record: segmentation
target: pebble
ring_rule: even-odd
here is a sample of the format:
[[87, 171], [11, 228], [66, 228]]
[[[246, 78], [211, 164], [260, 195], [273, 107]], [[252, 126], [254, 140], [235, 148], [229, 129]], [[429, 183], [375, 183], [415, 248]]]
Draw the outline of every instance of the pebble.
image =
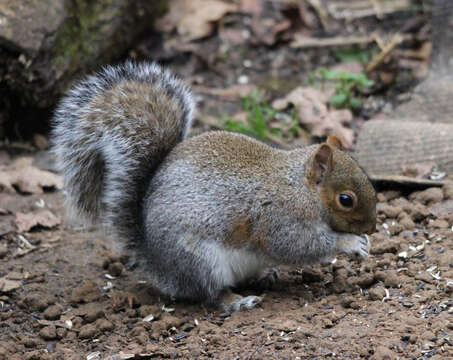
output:
[[89, 323], [93, 322], [99, 318], [104, 316], [104, 312], [100, 305], [96, 304], [89, 304], [92, 305], [88, 307], [86, 311], [86, 313], [84, 317], [85, 322]]
[[33, 348], [37, 346], [38, 344], [38, 342], [36, 338], [27, 336], [23, 336], [21, 340], [22, 344], [23, 344], [28, 348]]
[[438, 202], [442, 201], [444, 196], [441, 188], [434, 187], [421, 191], [412, 193], [409, 197], [409, 199], [425, 204], [429, 204]]
[[400, 225], [406, 230], [412, 230], [415, 228], [415, 224], [414, 222], [408, 214], [404, 213], [401, 214], [403, 214], [399, 220]]
[[429, 216], [429, 212], [426, 206], [423, 205], [419, 203], [415, 204], [410, 204], [407, 208], [403, 209], [408, 212], [410, 215], [413, 221], [418, 222], [422, 221], [423, 220], [427, 217]]
[[112, 263], [108, 266], [108, 270], [109, 274], [115, 277], [119, 277], [122, 273], [124, 269], [124, 267], [122, 263], [120, 262], [116, 262]]
[[57, 305], [51, 305], [45, 310], [43, 314], [46, 320], [55, 320], [59, 319], [60, 315], [62, 314], [62, 310], [61, 306]]
[[397, 288], [401, 281], [400, 280], [397, 272], [395, 271], [397, 270], [389, 270], [385, 272], [384, 285], [387, 287]]
[[142, 305], [138, 310], [138, 315], [142, 318], [144, 318], [149, 315], [152, 314], [154, 318], [154, 320], [159, 319], [162, 313], [162, 311], [160, 307], [153, 305]]
[[453, 201], [453, 181], [450, 181], [446, 183], [442, 188], [443, 195], [445, 199], [452, 199]]
[[98, 300], [100, 298], [101, 294], [100, 290], [96, 283], [92, 281], [87, 281], [75, 288], [74, 288], [71, 294], [71, 303], [81, 303], [85, 302], [86, 303]]
[[432, 221], [429, 222], [428, 227], [429, 228], [436, 228], [445, 229], [449, 227], [449, 223], [445, 220], [439, 219]]
[[427, 283], [433, 283], [434, 279], [431, 275], [424, 271], [425, 272], [419, 273], [421, 274], [416, 274], [415, 279], [423, 281]]
[[358, 278], [356, 283], [362, 288], [365, 288], [371, 286], [374, 282], [374, 275], [371, 273], [365, 273], [361, 275]]
[[100, 319], [96, 322], [96, 326], [98, 329], [99, 330], [103, 332], [107, 331], [111, 331], [115, 328], [114, 327], [113, 323], [105, 319]]
[[390, 239], [386, 238], [386, 239], [382, 241], [377, 243], [373, 243], [372, 247], [371, 248], [371, 254], [397, 253], [399, 249], [399, 241], [392, 239]]
[[53, 325], [48, 325], [50, 326], [43, 327], [40, 331], [39, 333], [40, 337], [44, 339], [45, 340], [52, 340], [57, 338], [56, 327]]
[[382, 213], [388, 218], [396, 218], [399, 214], [403, 212], [403, 209], [400, 207], [396, 206], [392, 206], [388, 204], [384, 203], [379, 203], [376, 208], [376, 209], [378, 213]]
[[381, 301], [386, 295], [385, 290], [381, 287], [376, 287], [368, 290], [368, 295], [371, 300], [376, 301]]
[[304, 268], [302, 275], [303, 281], [305, 283], [309, 283], [320, 282], [323, 278], [323, 274], [318, 270], [310, 268]]
[[97, 334], [97, 330], [95, 326], [91, 324], [89, 324], [82, 327], [81, 328], [79, 332], [78, 337], [81, 339], [89, 339], [93, 337]]
[[57, 337], [58, 339], [62, 339], [66, 337], [67, 333], [67, 329], [65, 328], [58, 327], [56, 330]]
[[0, 258], [2, 258], [6, 256], [8, 252], [8, 248], [7, 246], [2, 244], [1, 246], [0, 244]]
[[46, 309], [50, 303], [55, 302], [55, 297], [51, 296], [46, 296], [45, 294], [39, 293], [30, 293], [32, 294], [27, 294], [26, 296], [20, 304], [21, 307], [24, 307], [31, 311], [31, 312], [38, 311], [40, 312]]
[[374, 360], [392, 360], [397, 358], [396, 354], [392, 351], [386, 347], [382, 346], [378, 346], [375, 350], [374, 355], [369, 359]]

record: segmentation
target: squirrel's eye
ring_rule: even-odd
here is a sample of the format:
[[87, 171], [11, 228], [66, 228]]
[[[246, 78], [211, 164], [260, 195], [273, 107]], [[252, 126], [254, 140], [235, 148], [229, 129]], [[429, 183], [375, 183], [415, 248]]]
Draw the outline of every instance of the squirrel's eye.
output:
[[353, 200], [351, 196], [346, 194], [340, 194], [339, 199], [340, 200], [340, 204], [344, 206], [344, 207], [351, 208], [353, 205]]
[[349, 210], [354, 208], [356, 201], [355, 193], [354, 195], [353, 193], [348, 191], [349, 192], [344, 192], [339, 194], [337, 198], [337, 200], [340, 206], [345, 209]]

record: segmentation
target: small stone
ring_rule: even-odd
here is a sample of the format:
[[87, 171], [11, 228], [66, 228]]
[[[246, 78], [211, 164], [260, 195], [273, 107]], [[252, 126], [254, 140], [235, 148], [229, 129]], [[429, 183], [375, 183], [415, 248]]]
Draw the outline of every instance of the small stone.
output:
[[66, 328], [62, 328], [60, 327], [56, 329], [57, 338], [60, 339], [62, 339], [66, 337], [67, 333], [67, 329]]
[[358, 278], [356, 283], [362, 288], [366, 288], [370, 286], [374, 283], [374, 275], [371, 273], [365, 273], [361, 275]]
[[119, 277], [122, 273], [124, 269], [124, 267], [122, 263], [120, 262], [116, 262], [112, 263], [108, 266], [108, 270], [109, 274], [115, 277]]
[[371, 254], [378, 254], [376, 255], [387, 253], [394, 253], [394, 255], [398, 251], [400, 246], [400, 242], [392, 239], [386, 239], [380, 242], [373, 244], [371, 248]]
[[431, 221], [428, 224], [428, 228], [434, 228], [445, 229], [449, 227], [449, 223], [446, 220], [438, 219], [437, 220]]
[[422, 221], [423, 220], [427, 217], [429, 216], [429, 212], [426, 206], [423, 205], [419, 203], [415, 204], [411, 204], [405, 209], [410, 215], [413, 221], [418, 222]]
[[295, 320], [287, 319], [288, 320], [278, 321], [270, 325], [279, 331], [288, 332], [292, 332], [297, 330], [297, 329], [300, 325]]
[[389, 191], [384, 191], [381, 193], [380, 193], [385, 200], [384, 201], [384, 202], [388, 202], [397, 198], [401, 196], [401, 192], [393, 190], [387, 190]]
[[46, 309], [50, 303], [54, 302], [55, 299], [44, 295], [45, 294], [39, 293], [31, 293], [26, 295], [26, 296], [20, 304], [20, 306], [26, 308], [32, 312], [37, 311], [41, 312], [42, 311]]
[[61, 306], [57, 305], [51, 305], [45, 310], [43, 314], [46, 320], [55, 320], [59, 319], [60, 315], [62, 314], [62, 310]]
[[330, 319], [326, 318], [322, 318], [321, 322], [323, 327], [326, 328], [330, 328], [334, 326], [333, 322]]
[[75, 288], [74, 288], [71, 294], [71, 302], [76, 303], [81, 303], [85, 302], [86, 303], [98, 300], [100, 298], [101, 294], [100, 290], [96, 283], [92, 281], [87, 281]]
[[114, 324], [109, 321], [105, 319], [99, 319], [96, 323], [96, 327], [97, 327], [99, 331], [103, 332], [108, 331], [112, 331], [114, 328]]
[[368, 290], [368, 295], [370, 299], [370, 300], [377, 301], [381, 301], [386, 295], [385, 290], [381, 287], [375, 287], [377, 288], [372, 288]]
[[41, 329], [39, 333], [40, 337], [44, 339], [45, 340], [52, 340], [57, 338], [56, 328], [54, 325], [50, 325]]
[[419, 274], [416, 274], [415, 279], [423, 281], [427, 283], [433, 283], [434, 279], [433, 277], [426, 272], [423, 272]]
[[142, 318], [144, 318], [152, 314], [155, 320], [160, 318], [162, 311], [160, 307], [153, 305], [142, 305], [138, 310], [138, 315]]
[[2, 244], [0, 246], [0, 259], [5, 257], [7, 255], [8, 251], [8, 247], [6, 245]]
[[399, 220], [400, 225], [406, 230], [412, 230], [415, 228], [415, 224], [414, 222], [408, 214], [404, 213], [401, 214], [403, 214]]
[[442, 188], [443, 194], [445, 199], [452, 199], [453, 201], [453, 181], [448, 181]]
[[386, 287], [391, 287], [395, 288], [399, 286], [400, 282], [398, 274], [396, 271], [397, 270], [389, 270], [385, 272], [385, 276], [384, 283]]
[[79, 332], [78, 337], [81, 339], [89, 339], [93, 337], [97, 334], [97, 330], [95, 326], [91, 324], [89, 324], [82, 327], [81, 328]]
[[84, 320], [88, 323], [94, 322], [94, 321], [103, 316], [104, 316], [104, 312], [102, 308], [99, 305], [95, 304], [89, 304], [93, 306], [89, 306], [84, 317]]
[[375, 350], [374, 355], [369, 359], [374, 360], [392, 360], [397, 358], [396, 354], [394, 352], [387, 348], [383, 346], [378, 346]]
[[386, 203], [382, 203], [384, 204], [378, 204], [376, 208], [376, 209], [378, 213], [382, 213], [388, 218], [396, 218], [399, 214], [403, 212], [403, 209], [400, 207], [396, 206], [392, 206]]
[[23, 344], [28, 348], [35, 348], [38, 344], [38, 343], [37, 339], [32, 337], [26, 336], [24, 336], [21, 340], [22, 344]]
[[433, 187], [427, 189], [423, 191], [416, 192], [412, 194], [411, 194], [409, 198], [421, 203], [426, 204], [430, 204], [439, 202], [443, 200], [443, 193], [441, 188]]
[[321, 272], [315, 269], [307, 267], [308, 268], [304, 268], [302, 275], [303, 281], [305, 283], [310, 283], [319, 282], [322, 280], [323, 276]]

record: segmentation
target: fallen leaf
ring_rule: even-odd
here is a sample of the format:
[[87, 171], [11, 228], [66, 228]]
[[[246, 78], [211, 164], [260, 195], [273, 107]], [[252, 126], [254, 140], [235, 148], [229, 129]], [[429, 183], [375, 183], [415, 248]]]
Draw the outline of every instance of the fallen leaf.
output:
[[331, 135], [337, 135], [342, 139], [345, 147], [349, 148], [353, 145], [354, 135], [354, 131], [343, 125], [352, 121], [352, 113], [348, 110], [329, 110], [327, 106], [328, 100], [331, 94], [329, 91], [321, 91], [320, 89], [309, 87], [297, 87], [285, 97], [274, 101], [272, 105], [276, 110], [283, 110], [290, 104], [294, 105], [298, 111], [299, 121], [312, 135], [320, 137]]
[[263, 44], [271, 46], [276, 43], [278, 37], [281, 33], [290, 28], [291, 24], [290, 20], [285, 20], [278, 22], [272, 18], [262, 18], [254, 17], [251, 22], [251, 26], [253, 30], [252, 42], [256, 44]]
[[17, 188], [21, 193], [32, 194], [42, 194], [45, 189], [61, 189], [63, 186], [61, 178], [52, 172], [41, 170], [31, 164], [33, 160], [32, 158], [22, 158], [17, 160], [9, 166], [5, 167], [0, 166], [0, 192], [15, 193]]
[[238, 10], [238, 6], [234, 4], [228, 3], [218, 0], [174, 0], [169, 3], [169, 12], [161, 19], [156, 24], [157, 29], [166, 32], [171, 32], [176, 28], [178, 34], [188, 41], [199, 39], [207, 36], [211, 34], [213, 29], [213, 23], [221, 18], [226, 14], [230, 12], [234, 12]]
[[48, 210], [40, 210], [36, 212], [26, 213], [17, 212], [14, 221], [20, 233], [21, 232], [26, 232], [37, 226], [41, 226], [45, 228], [53, 228], [61, 223], [61, 219], [53, 214]]
[[262, 0], [241, 0], [240, 3], [240, 8], [241, 12], [248, 14], [253, 14], [251, 15], [257, 16], [261, 13], [262, 9]]
[[7, 293], [19, 288], [22, 284], [22, 282], [21, 281], [13, 280], [8, 279], [7, 276], [3, 276], [5, 277], [0, 278], [0, 293]]

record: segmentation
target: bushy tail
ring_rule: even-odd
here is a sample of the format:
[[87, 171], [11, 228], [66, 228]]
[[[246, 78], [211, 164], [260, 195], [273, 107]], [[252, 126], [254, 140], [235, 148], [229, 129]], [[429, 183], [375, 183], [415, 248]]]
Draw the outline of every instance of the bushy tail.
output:
[[102, 71], [79, 82], [68, 92], [57, 108], [54, 119], [53, 142], [58, 166], [64, 178], [65, 189], [76, 213], [93, 222], [101, 221], [117, 236], [130, 243], [136, 242], [141, 230], [141, 204], [153, 172], [170, 150], [185, 138], [191, 125], [194, 103], [190, 92], [187, 87], [170, 73], [156, 64], [128, 62], [122, 66], [106, 67]]

